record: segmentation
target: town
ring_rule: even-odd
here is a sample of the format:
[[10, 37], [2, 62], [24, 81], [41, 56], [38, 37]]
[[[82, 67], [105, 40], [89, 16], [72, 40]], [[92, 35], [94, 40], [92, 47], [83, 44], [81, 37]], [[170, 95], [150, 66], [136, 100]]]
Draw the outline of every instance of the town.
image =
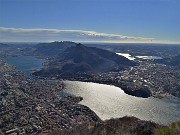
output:
[[[75, 134], [84, 135], [85, 133], [88, 135], [109, 135], [109, 132], [113, 131], [112, 135], [116, 132], [120, 134], [126, 133], [138, 135], [142, 133], [142, 135], [147, 133], [153, 135], [156, 129], [163, 126], [152, 122], [143, 120], [133, 117], [125, 117], [103, 121], [88, 107], [81, 104], [80, 103], [84, 98], [68, 94], [64, 91], [65, 85], [62, 81], [67, 80], [71, 80], [87, 82], [93, 82], [112, 85], [122, 88], [126, 94], [134, 96], [146, 98], [152, 96], [156, 98], [160, 98], [173, 96], [179, 98], [180, 96], [180, 69], [176, 67], [162, 64], [152, 60], [135, 59], [132, 66], [128, 66], [122, 70], [118, 70], [105, 72], [73, 72], [73, 73], [65, 71], [57, 72], [48, 72], [48, 74], [33, 74], [35, 73], [45, 69], [45, 70], [53, 68], [52, 62], [58, 62], [56, 57], [60, 54], [50, 58], [42, 55], [41, 51], [34, 55], [34, 51], [38, 51], [30, 45], [30, 46], [19, 45], [19, 46], [2, 47], [0, 51], [0, 127], [0, 135], [41, 135]], [[33, 69], [30, 75], [26, 75], [23, 71], [16, 69], [15, 65], [11, 65], [6, 61], [6, 57], [11, 56], [9, 57], [27, 56], [27, 55], [41, 58], [45, 60], [42, 69]], [[60, 49], [62, 47], [58, 44], [65, 44], [62, 42], [55, 42], [55, 46]], [[86, 50], [92, 50], [79, 44], [78, 49], [86, 48]], [[141, 126], [143, 127], [143, 131], [136, 130]], [[44, 52], [48, 52], [49, 47], [47, 43], [47, 47]], [[116, 55], [111, 52], [108, 53], [112, 56]], [[70, 42], [74, 47], [75, 43]], [[102, 51], [97, 49], [97, 53]], [[100, 53], [98, 57], [102, 57]], [[121, 127], [116, 125], [121, 124]], [[65, 42], [67, 45], [69, 42]]]
[[65, 93], [60, 93], [64, 86], [63, 82], [60, 80], [35, 80], [25, 77], [23, 73], [15, 71], [14, 67], [1, 60], [0, 63], [0, 95], [1, 93], [0, 100], [0, 128], [2, 133], [7, 134], [11, 134], [13, 133], [21, 135], [36, 134], [46, 134], [56, 129], [66, 129], [70, 131], [72, 128], [74, 133], [74, 130], [79, 130], [79, 128], [93, 128], [100, 120], [93, 111], [86, 107], [82, 105], [78, 104], [82, 99], [82, 97], [76, 97], [69, 95]]
[[179, 98], [180, 96], [180, 69], [179, 69], [162, 64], [154, 63], [151, 61], [141, 61], [139, 65], [130, 68], [122, 71], [116, 72], [110, 72], [94, 74], [80, 73], [77, 75], [71, 76], [71, 78], [68, 77], [70, 76], [65, 76], [66, 79], [85, 81], [90, 82], [94, 82], [106, 84], [114, 85], [123, 89], [125, 93], [135, 96], [142, 97], [148, 97], [152, 96], [154, 97], [161, 98], [167, 96], [174, 96]]

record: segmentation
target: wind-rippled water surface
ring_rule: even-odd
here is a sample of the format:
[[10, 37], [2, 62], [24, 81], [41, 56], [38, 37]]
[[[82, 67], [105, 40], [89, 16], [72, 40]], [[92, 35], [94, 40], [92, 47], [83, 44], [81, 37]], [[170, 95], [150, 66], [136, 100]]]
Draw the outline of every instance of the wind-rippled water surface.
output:
[[151, 97], [149, 98], [141, 98], [132, 96], [125, 94], [123, 90], [117, 87], [108, 85], [94, 83], [74, 81], [64, 81], [66, 87], [63, 91], [63, 92], [83, 97], [83, 100], [79, 103], [87, 106], [91, 109], [103, 120], [109, 119], [112, 118], [117, 118], [125, 116], [134, 116], [143, 120], [150, 120], [156, 122], [160, 124], [167, 124], [180, 120], [180, 100], [172, 97], [170, 98], [159, 99]]

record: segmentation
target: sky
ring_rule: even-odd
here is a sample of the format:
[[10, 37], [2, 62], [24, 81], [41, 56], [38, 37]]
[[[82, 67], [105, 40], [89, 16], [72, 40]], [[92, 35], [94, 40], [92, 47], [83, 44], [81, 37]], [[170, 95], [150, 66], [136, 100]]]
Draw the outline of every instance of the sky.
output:
[[152, 43], [156, 42], [161, 43], [180, 43], [180, 0], [0, 0], [0, 42], [39, 42], [60, 41], [64, 40], [73, 41], [102, 42], [143, 42]]

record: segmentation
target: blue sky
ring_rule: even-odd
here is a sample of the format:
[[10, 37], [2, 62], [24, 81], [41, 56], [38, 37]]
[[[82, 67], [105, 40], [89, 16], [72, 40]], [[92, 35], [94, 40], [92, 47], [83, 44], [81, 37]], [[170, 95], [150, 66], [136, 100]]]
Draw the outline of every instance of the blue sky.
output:
[[119, 42], [167, 42], [180, 43], [180, 0], [0, 0], [0, 41], [42, 41], [65, 40], [84, 41]]

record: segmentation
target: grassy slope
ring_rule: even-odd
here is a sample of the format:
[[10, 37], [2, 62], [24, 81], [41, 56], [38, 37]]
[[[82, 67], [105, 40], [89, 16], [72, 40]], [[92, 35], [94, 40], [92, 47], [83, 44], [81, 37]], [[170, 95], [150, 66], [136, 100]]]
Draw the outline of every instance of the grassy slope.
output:
[[169, 126], [167, 127], [158, 128], [155, 133], [155, 135], [180, 135], [180, 121], [173, 123]]

